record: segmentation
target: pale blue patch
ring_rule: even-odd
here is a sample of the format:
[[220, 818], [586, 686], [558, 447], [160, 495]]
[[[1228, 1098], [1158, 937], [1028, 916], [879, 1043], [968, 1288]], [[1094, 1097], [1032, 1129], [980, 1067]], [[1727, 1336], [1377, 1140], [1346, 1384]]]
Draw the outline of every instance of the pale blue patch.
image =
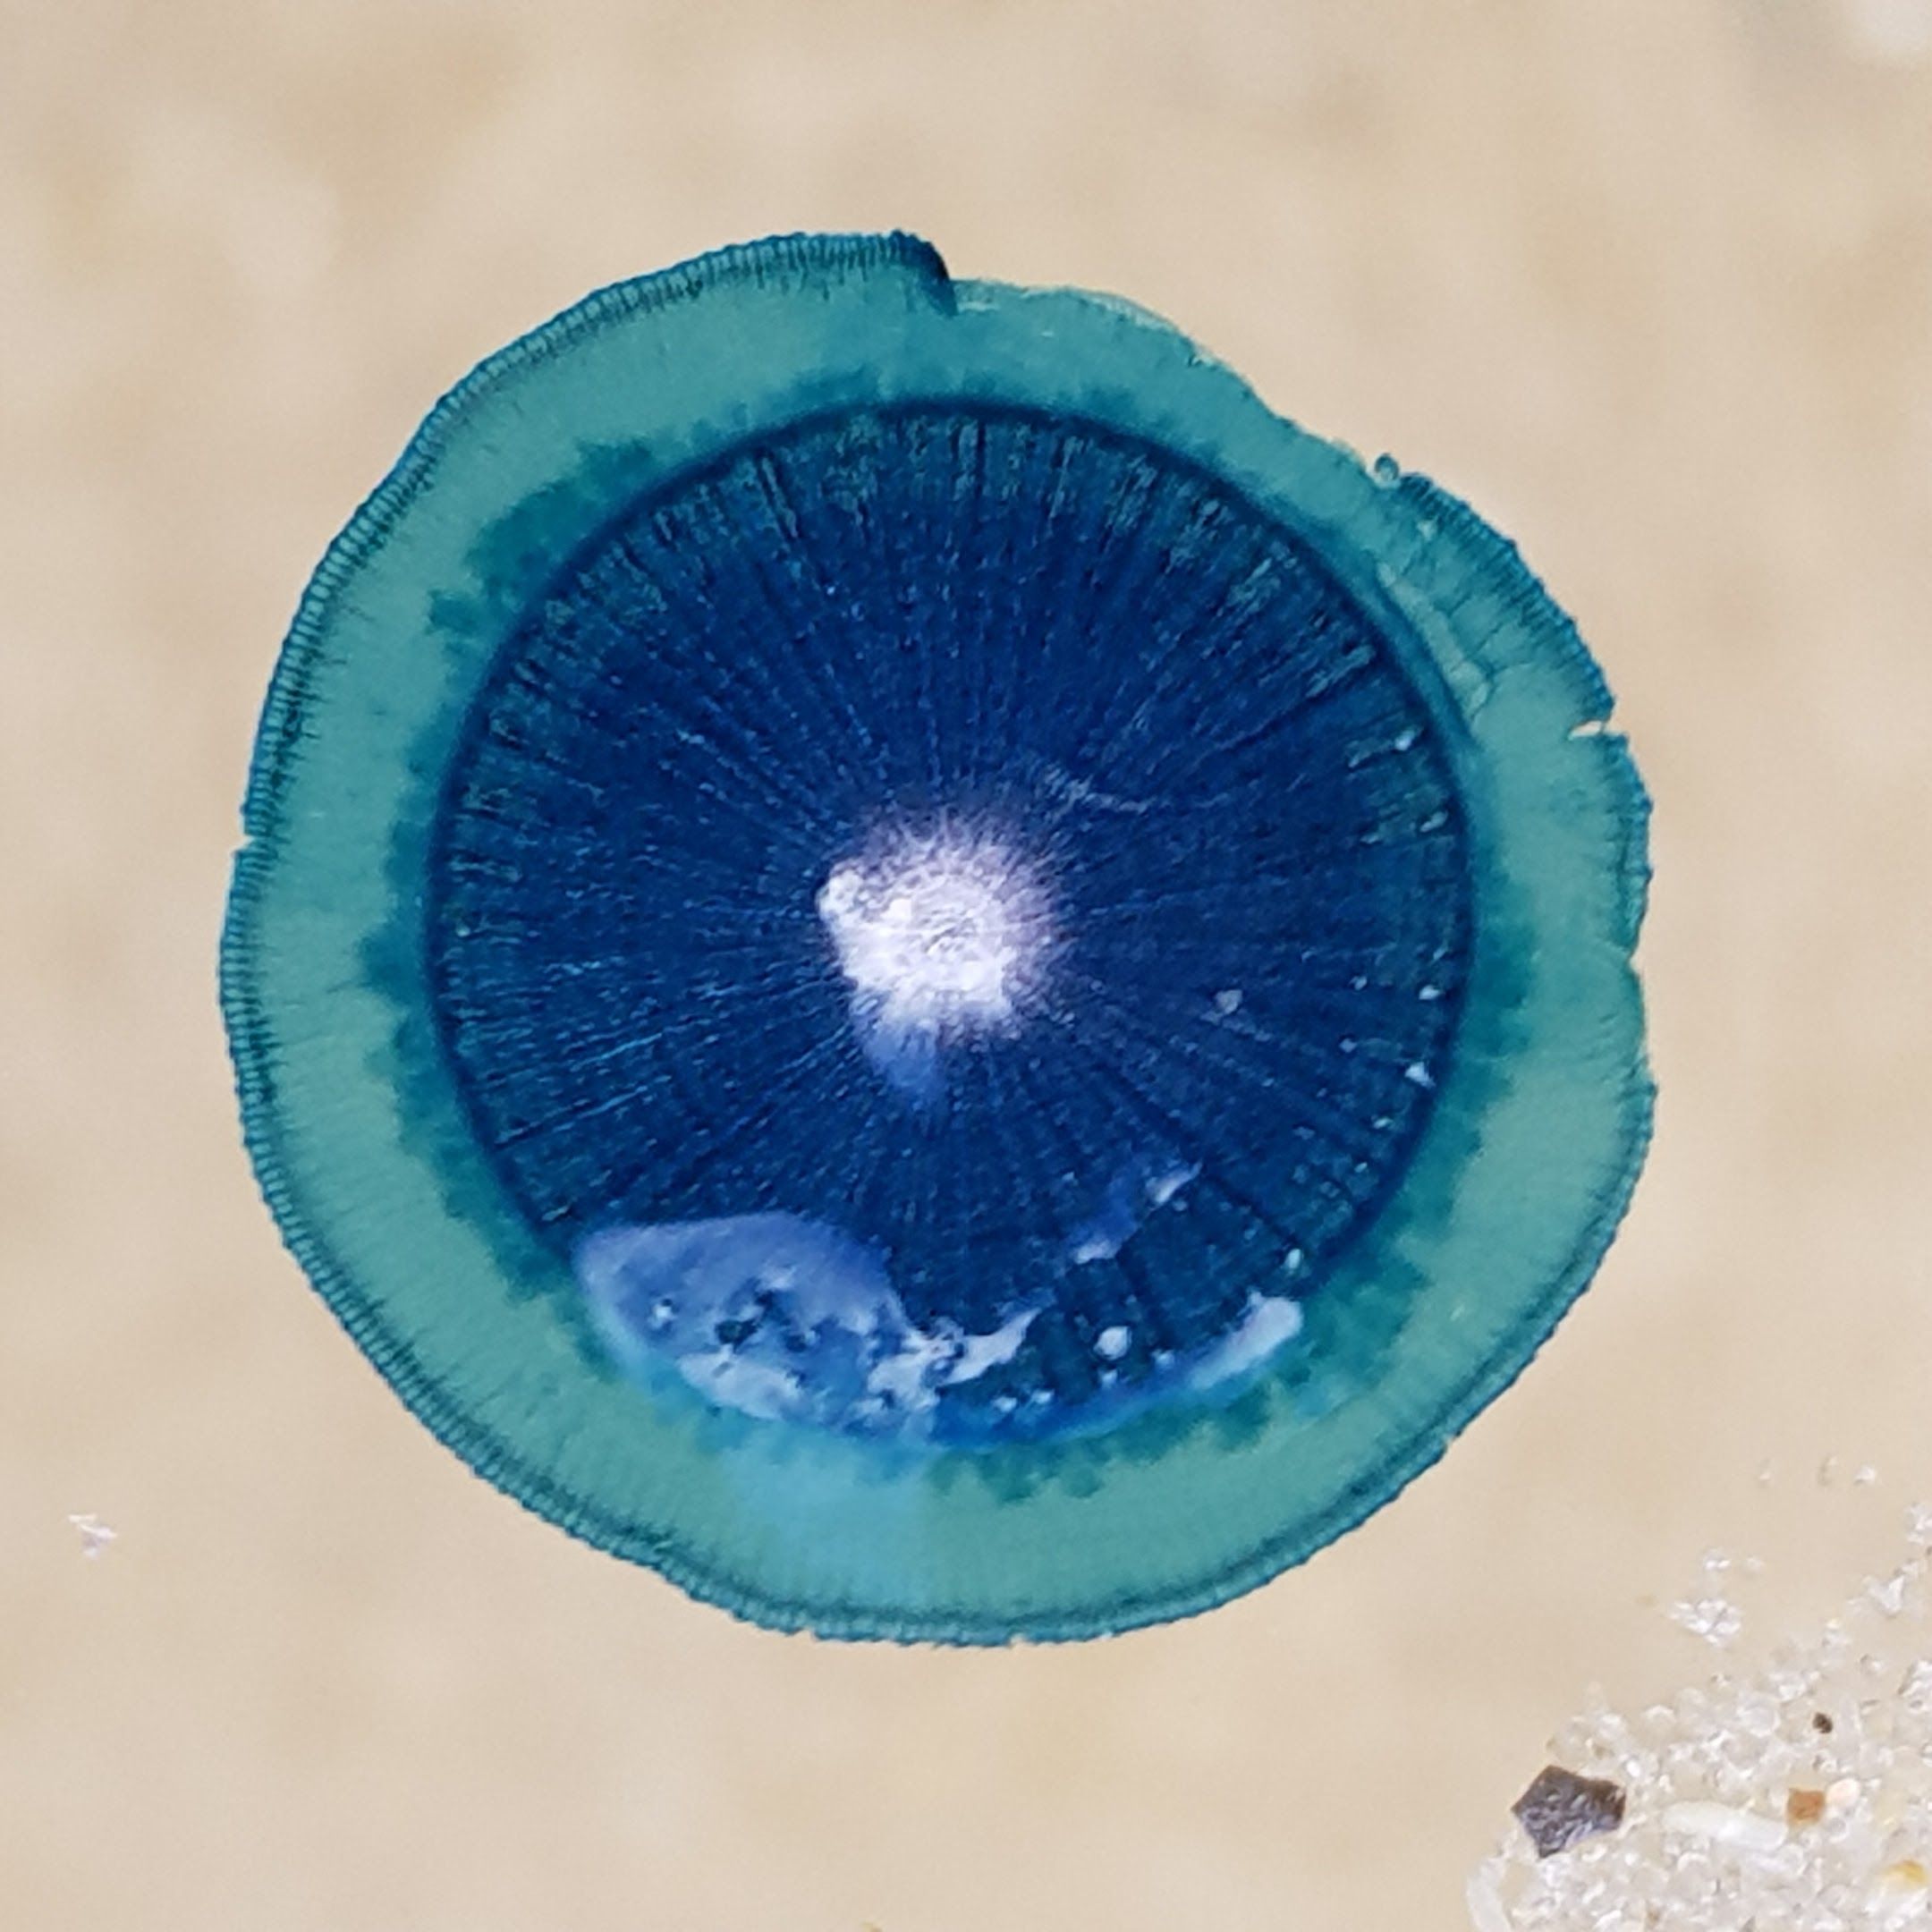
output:
[[1300, 1334], [1305, 1319], [1301, 1303], [1290, 1297], [1254, 1295], [1238, 1326], [1199, 1360], [1187, 1375], [1189, 1386], [1204, 1391], [1247, 1377], [1265, 1364], [1281, 1346]]
[[1113, 1259], [1151, 1214], [1170, 1204], [1201, 1172], [1200, 1165], [1167, 1154], [1136, 1154], [1124, 1162], [1114, 1174], [1094, 1215], [1074, 1230], [1067, 1243], [1067, 1257], [1078, 1266]]
[[598, 1333], [618, 1365], [640, 1382], [665, 1365], [709, 1402], [762, 1419], [793, 1421], [869, 1434], [928, 1435], [942, 1394], [1013, 1360], [1038, 1310], [1020, 1310], [990, 1333], [971, 1335], [948, 1321], [923, 1330], [908, 1318], [879, 1250], [819, 1220], [792, 1213], [776, 1212], [605, 1229], [578, 1245], [573, 1267]]
[[854, 996], [850, 1004], [853, 1028], [862, 1052], [886, 1081], [916, 1109], [925, 1110], [938, 1103], [945, 1089], [941, 1042], [933, 1030], [893, 1021], [886, 1015], [884, 1000], [869, 996]]

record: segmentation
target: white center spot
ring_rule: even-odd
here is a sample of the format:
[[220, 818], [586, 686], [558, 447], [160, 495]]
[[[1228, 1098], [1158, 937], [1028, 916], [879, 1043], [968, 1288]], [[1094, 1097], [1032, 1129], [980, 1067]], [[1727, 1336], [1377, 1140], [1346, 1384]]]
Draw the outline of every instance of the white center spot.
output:
[[1047, 894], [1036, 871], [996, 839], [945, 824], [933, 831], [901, 834], [834, 868], [816, 900], [858, 1005], [873, 1023], [894, 1033], [939, 1034], [1005, 1024], [1038, 977], [1052, 940]]

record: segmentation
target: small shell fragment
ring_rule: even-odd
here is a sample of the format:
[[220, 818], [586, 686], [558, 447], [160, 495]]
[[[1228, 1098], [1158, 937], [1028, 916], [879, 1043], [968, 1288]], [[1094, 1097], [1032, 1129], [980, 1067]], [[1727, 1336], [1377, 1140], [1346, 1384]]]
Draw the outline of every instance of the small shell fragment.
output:
[[106, 1546], [117, 1539], [117, 1532], [99, 1520], [96, 1513], [70, 1513], [67, 1520], [79, 1533], [81, 1539], [83, 1555], [90, 1559], [97, 1559]]
[[1787, 1827], [1782, 1820], [1711, 1801], [1689, 1801], [1672, 1804], [1661, 1815], [1663, 1828], [1750, 1852], [1772, 1852], [1782, 1846], [1787, 1835]]
[[1874, 1906], [1893, 1908], [1923, 1899], [1932, 1881], [1924, 1864], [1917, 1858], [1907, 1858], [1886, 1866], [1873, 1880], [1868, 1895]]
[[1793, 1825], [1807, 1825], [1818, 1822], [1823, 1816], [1826, 1805], [1826, 1795], [1822, 1790], [1808, 1788], [1793, 1788], [1786, 1794], [1785, 1815], [1788, 1823]]
[[1884, 1579], [1867, 1579], [1864, 1591], [1871, 1602], [1886, 1616], [1898, 1616], [1904, 1607], [1907, 1590], [1911, 1579], [1909, 1573], [1902, 1571]]
[[1586, 1777], [1552, 1764], [1540, 1772], [1511, 1809], [1532, 1841], [1539, 1859], [1548, 1857], [1589, 1837], [1614, 1831], [1623, 1821], [1626, 1797], [1622, 1787], [1611, 1781]]

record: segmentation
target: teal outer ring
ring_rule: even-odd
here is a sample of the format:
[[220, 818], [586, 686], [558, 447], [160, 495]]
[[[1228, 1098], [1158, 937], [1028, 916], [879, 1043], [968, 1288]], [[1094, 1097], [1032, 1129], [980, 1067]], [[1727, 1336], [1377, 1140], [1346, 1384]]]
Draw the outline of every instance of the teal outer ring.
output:
[[[898, 235], [784, 238], [722, 251], [598, 292], [484, 362], [439, 403], [314, 572], [286, 640], [260, 722], [222, 953], [222, 986], [250, 1156], [286, 1241], [336, 1316], [416, 1415], [479, 1473], [560, 1527], [760, 1624], [834, 1636], [979, 1643], [1085, 1638], [1207, 1610], [1298, 1563], [1393, 1496], [1520, 1372], [1591, 1276], [1627, 1205], [1648, 1138], [1653, 1100], [1632, 953], [1647, 890], [1647, 800], [1588, 650], [1507, 542], [1428, 479], [1360, 461], [1271, 413], [1240, 379], [1156, 317], [1110, 297], [951, 279], [928, 245]], [[1475, 858], [1476, 955], [1457, 1046], [1404, 1185], [1309, 1305], [1309, 1328], [1237, 1405], [1059, 1447], [899, 1453], [772, 1424], [732, 1420], [614, 1377], [588, 1345], [569, 1284], [510, 1215], [468, 1132], [428, 1020], [419, 906], [430, 809], [451, 736], [496, 643], [548, 568], [621, 497], [764, 426], [844, 405], [936, 396], [997, 399], [1088, 416], [1182, 451], [1301, 533], [1380, 618], [1441, 717], [1463, 789]]]

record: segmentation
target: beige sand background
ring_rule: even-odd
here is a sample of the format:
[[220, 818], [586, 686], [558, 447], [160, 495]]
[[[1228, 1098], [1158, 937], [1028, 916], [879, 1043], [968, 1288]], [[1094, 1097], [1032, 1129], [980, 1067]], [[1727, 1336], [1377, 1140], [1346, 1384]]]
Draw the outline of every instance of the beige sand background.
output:
[[[1642, 1597], [1682, 1589], [1709, 1541], [1765, 1548], [1771, 1616], [1821, 1606], [1932, 1467], [1932, 9], [1922, 0], [849, 0], [423, 4], [388, 0], [0, 0], [0, 1924], [12, 1932], [861, 1932], [1427, 1931], [1462, 1925], [1461, 1881], [1589, 1678], [1638, 1698], [1701, 1665]], [[1644, 946], [1664, 1100], [1657, 1156], [1614, 1260], [1541, 1362], [1408, 1496], [1304, 1571], [1208, 1619], [1082, 1648], [968, 1656], [835, 1647], [748, 1630], [549, 1530], [465, 1474], [387, 1396], [281, 1253], [236, 1149], [211, 956], [255, 706], [307, 568], [437, 392], [476, 358], [599, 282], [778, 228], [898, 225], [929, 233], [962, 273], [1114, 288], [1173, 316], [1309, 424], [1442, 477], [1516, 534], [1599, 649], [1657, 795], [1657, 896]], [[1826, 1453], [1879, 1469], [1876, 1488], [1819, 1490], [1810, 1472]], [[91, 1563], [65, 1518], [84, 1510], [121, 1533]]]

